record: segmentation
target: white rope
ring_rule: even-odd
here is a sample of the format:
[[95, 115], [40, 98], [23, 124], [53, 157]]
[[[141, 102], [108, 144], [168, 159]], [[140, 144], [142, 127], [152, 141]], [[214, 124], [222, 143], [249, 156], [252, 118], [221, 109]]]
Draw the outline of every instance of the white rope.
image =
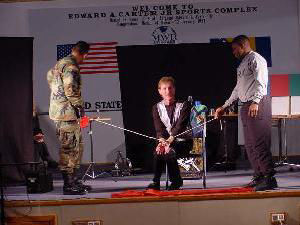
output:
[[142, 136], [150, 139], [159, 140], [159, 139], [149, 136], [133, 131], [117, 126], [103, 121], [100, 120], [102, 119], [95, 119], [93, 120], [103, 124], [116, 128], [120, 129], [121, 130], [128, 131], [126, 132], [134, 133], [134, 134]]
[[183, 132], [174, 136], [174, 138], [178, 137], [191, 131], [192, 131], [192, 130], [205, 125], [206, 124], [207, 124], [217, 119], [215, 118], [214, 118], [210, 120], [200, 124], [195, 127], [194, 127]]
[[[100, 118], [95, 118], [97, 119], [92, 119], [95, 121], [112, 127], [122, 130], [132, 133], [136, 134], [137, 135], [145, 137], [151, 139], [160, 141], [159, 140], [159, 139], [154, 137], [148, 136], [137, 132], [120, 127], [113, 124], [102, 121]], [[193, 130], [194, 129], [195, 129], [213, 121], [217, 119], [215, 118], [200, 124], [195, 127], [194, 127], [179, 134], [174, 136], [174, 138], [178, 137]]]

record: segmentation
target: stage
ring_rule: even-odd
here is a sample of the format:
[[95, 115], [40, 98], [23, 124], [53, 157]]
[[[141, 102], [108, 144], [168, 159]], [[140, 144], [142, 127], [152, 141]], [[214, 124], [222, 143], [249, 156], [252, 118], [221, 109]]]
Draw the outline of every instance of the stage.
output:
[[[26, 194], [26, 190], [25, 186], [6, 187], [5, 192], [6, 215], [10, 217], [18, 217], [26, 215], [35, 216], [55, 215], [55, 220], [60, 224], [71, 224], [71, 221], [86, 219], [99, 219], [105, 224], [179, 224], [198, 224], [201, 219], [211, 222], [209, 224], [248, 224], [249, 220], [253, 220], [253, 224], [269, 224], [270, 212], [287, 212], [289, 216], [289, 224], [296, 225], [298, 220], [300, 197], [300, 173], [297, 171], [290, 172], [287, 167], [283, 167], [278, 170], [276, 177], [278, 182], [279, 188], [275, 190], [263, 192], [221, 193], [206, 194], [199, 196], [194, 195], [170, 196], [156, 196], [121, 198], [112, 198], [112, 195], [127, 190], [134, 190], [143, 191], [147, 185], [151, 182], [152, 174], [142, 174], [134, 176], [124, 177], [113, 177], [99, 178], [95, 180], [88, 180], [87, 183], [93, 186], [93, 191], [83, 196], [72, 196], [62, 195], [62, 187], [63, 183], [61, 179], [55, 179], [53, 192], [41, 194]], [[207, 189], [212, 190], [236, 187], [240, 187], [248, 182], [251, 178], [252, 170], [237, 170], [228, 172], [209, 172], [207, 178]], [[183, 190], [199, 190], [203, 189], [201, 180], [188, 179], [184, 181]], [[163, 190], [165, 182], [160, 182]], [[226, 220], [221, 218], [226, 216]]]
[[[89, 179], [86, 183], [92, 186], [93, 190], [88, 194], [79, 196], [75, 195], [63, 195], [62, 190], [63, 182], [58, 175], [54, 174], [56, 179], [54, 181], [54, 189], [52, 192], [39, 194], [27, 194], [25, 186], [6, 187], [5, 192], [5, 199], [8, 201], [16, 201], [20, 200], [25, 201], [45, 201], [43, 200], [52, 201], [70, 199], [77, 199], [81, 198], [88, 199], [110, 199], [112, 194], [128, 190], [145, 190], [147, 186], [151, 181], [153, 174], [146, 174], [124, 177], [100, 177], [94, 180]], [[237, 171], [219, 172], [208, 172], [207, 181], [207, 189], [221, 189], [235, 187], [241, 187], [251, 180], [252, 170], [235, 170]], [[276, 176], [279, 188], [270, 192], [280, 193], [290, 191], [299, 191], [300, 196], [300, 173], [296, 171], [291, 172], [285, 168], [281, 168]], [[186, 178], [184, 182], [183, 190], [188, 190], [203, 189], [202, 180], [200, 179]], [[165, 191], [165, 178], [163, 175], [161, 185], [161, 191]]]

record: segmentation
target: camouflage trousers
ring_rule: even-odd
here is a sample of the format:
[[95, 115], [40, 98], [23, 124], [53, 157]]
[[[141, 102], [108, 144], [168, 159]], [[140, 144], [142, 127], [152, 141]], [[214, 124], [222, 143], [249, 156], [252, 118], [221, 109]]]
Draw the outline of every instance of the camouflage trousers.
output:
[[59, 154], [60, 158], [59, 163], [59, 168], [61, 171], [65, 171], [68, 173], [73, 173], [75, 168], [76, 169], [80, 167], [83, 151], [83, 144], [81, 132], [80, 127], [78, 121], [55, 121], [56, 129], [56, 134], [59, 140], [60, 144], [60, 150]]

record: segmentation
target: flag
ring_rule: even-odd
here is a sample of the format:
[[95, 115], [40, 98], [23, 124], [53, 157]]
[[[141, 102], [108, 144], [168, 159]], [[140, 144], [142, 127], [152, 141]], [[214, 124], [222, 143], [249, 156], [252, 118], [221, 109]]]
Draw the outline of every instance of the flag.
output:
[[[87, 57], [80, 65], [80, 74], [85, 75], [92, 74], [96, 75], [111, 74], [118, 75], [119, 71], [117, 59], [116, 47], [118, 43], [116, 42], [104, 42], [100, 43], [90, 43], [90, 50]], [[70, 54], [74, 44], [63, 44], [61, 45], [57, 45], [57, 61], [64, 57]]]
[[271, 75], [270, 84], [271, 82], [271, 96], [273, 97], [292, 96], [300, 96], [300, 74], [274, 74], [276, 75]]
[[[249, 37], [250, 41], [250, 45], [253, 50], [257, 52], [265, 58], [267, 62], [268, 66], [268, 67], [272, 67], [271, 48], [271, 38], [269, 37]], [[223, 42], [228, 43], [232, 42], [233, 38], [212, 38], [214, 39], [210, 39], [210, 43], [216, 43]]]

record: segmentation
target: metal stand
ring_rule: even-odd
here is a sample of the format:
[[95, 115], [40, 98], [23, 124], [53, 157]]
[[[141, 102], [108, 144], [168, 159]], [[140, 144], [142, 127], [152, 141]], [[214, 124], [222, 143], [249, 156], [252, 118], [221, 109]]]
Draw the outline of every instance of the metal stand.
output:
[[[191, 171], [192, 169], [196, 171], [196, 173], [200, 174], [201, 174], [202, 180], [203, 184], [203, 188], [206, 188], [206, 181], [207, 171], [206, 152], [206, 118], [205, 116], [203, 120], [204, 126], [203, 124], [202, 139], [202, 153], [198, 154], [192, 154], [192, 157], [190, 158], [181, 158], [177, 160], [178, 164], [187, 171]], [[202, 157], [203, 162], [202, 173], [202, 175], [201, 172], [201, 170], [196, 166], [194, 157]], [[168, 182], [168, 176], [167, 177], [167, 181], [165, 182]], [[167, 175], [167, 171], [166, 170], [166, 175]]]
[[[193, 154], [193, 157], [191, 158], [182, 158], [177, 160], [178, 164], [182, 167], [187, 171], [193, 169], [197, 171], [197, 173], [200, 173], [200, 171], [198, 167], [196, 165], [194, 159], [194, 157], [200, 157], [202, 156], [203, 163], [203, 167], [202, 169], [203, 171], [201, 175], [202, 177], [203, 187], [205, 190], [206, 186], [207, 167], [206, 156], [207, 158], [206, 147], [206, 133], [207, 129], [206, 124], [206, 116], [203, 121], [204, 123], [203, 127], [202, 142], [202, 153], [200, 154]], [[168, 181], [167, 166], [166, 169], [166, 186], [168, 186]]]
[[169, 184], [169, 180], [168, 167], [166, 162], [166, 190], [168, 190]]
[[[290, 169], [293, 170], [293, 167], [296, 167], [300, 169], [300, 164], [297, 164], [289, 163], [288, 158], [287, 138], [286, 119], [287, 118], [280, 118], [278, 121], [278, 128], [279, 146], [279, 159], [277, 163], [275, 163], [276, 167], [285, 166], [290, 166]], [[285, 155], [283, 155], [282, 142], [282, 127], [283, 129], [283, 146], [285, 153]]]
[[225, 152], [224, 158], [225, 156], [225, 161], [218, 163], [215, 164], [218, 165], [223, 165], [225, 169], [224, 172], [227, 173], [228, 158], [228, 154], [227, 137], [227, 126], [226, 119], [221, 119], [220, 122], [222, 126], [221, 127], [221, 131], [223, 128], [223, 132], [224, 148], [224, 154]]
[[205, 123], [203, 129], [203, 141], [202, 146], [203, 150], [202, 155], [203, 153], [203, 179], [202, 177], [203, 184], [203, 188], [206, 189], [206, 179], [207, 173], [206, 156], [206, 118], [205, 116], [204, 121]]
[[97, 173], [95, 170], [94, 154], [93, 141], [93, 137], [92, 124], [93, 120], [90, 120], [89, 123], [89, 130], [88, 134], [90, 135], [90, 140], [91, 158], [88, 169], [86, 171], [82, 179], [83, 181], [87, 180], [84, 178], [88, 177], [94, 179], [96, 179], [98, 177], [102, 176], [102, 177], [106, 175], [110, 176], [110, 174], [106, 172], [102, 172], [98, 174]]

